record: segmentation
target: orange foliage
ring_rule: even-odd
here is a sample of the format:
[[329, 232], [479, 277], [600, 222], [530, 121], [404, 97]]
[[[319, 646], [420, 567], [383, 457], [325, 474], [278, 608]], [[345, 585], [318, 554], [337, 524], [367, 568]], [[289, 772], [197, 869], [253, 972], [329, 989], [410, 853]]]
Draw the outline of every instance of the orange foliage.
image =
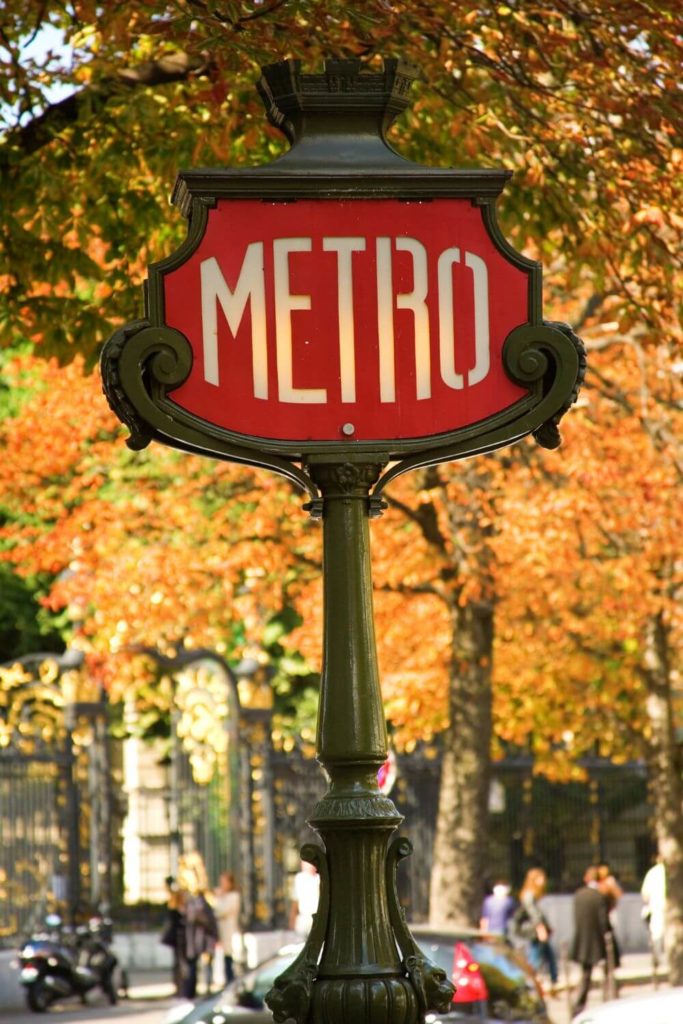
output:
[[[494, 711], [498, 739], [519, 745], [530, 743], [542, 766], [566, 771], [571, 758], [598, 745], [603, 752], [625, 757], [648, 734], [640, 672], [646, 623], [660, 613], [669, 625], [675, 650], [681, 643], [679, 536], [683, 535], [683, 508], [678, 498], [681, 471], [680, 420], [681, 375], [662, 348], [645, 356], [635, 344], [608, 343], [594, 324], [591, 385], [564, 426], [565, 447], [542, 456], [527, 442], [514, 455], [506, 453], [400, 477], [390, 489], [390, 508], [372, 529], [377, 635], [387, 713], [398, 744], [407, 747], [447, 726], [449, 688], [458, 671], [455, 611], [470, 601], [495, 603]], [[321, 633], [320, 528], [305, 517], [298, 494], [273, 475], [153, 448], [142, 455], [127, 452], [95, 379], [77, 361], [65, 368], [24, 358], [14, 369], [37, 374], [36, 392], [16, 417], [1, 426], [6, 455], [0, 466], [0, 498], [10, 517], [0, 533], [4, 557], [25, 573], [47, 572], [56, 577], [47, 602], [55, 610], [66, 607], [79, 626], [80, 639], [108, 680], [122, 680], [120, 653], [134, 644], [211, 646], [223, 651], [233, 629], [244, 629], [247, 642], [257, 643], [266, 617], [294, 600], [305, 621], [288, 641], [319, 666]]]
[[283, 592], [292, 569], [294, 545], [287, 543], [287, 521], [293, 512], [301, 528], [300, 504], [288, 486], [268, 474], [176, 454], [156, 446], [148, 454], [131, 454], [123, 447], [120, 430], [101, 395], [98, 377], [84, 373], [78, 361], [59, 371], [53, 363], [34, 363], [41, 384], [16, 418], [2, 425], [6, 455], [0, 467], [0, 496], [9, 518], [0, 532], [4, 558], [24, 574], [49, 573], [56, 577], [46, 603], [54, 610], [67, 607], [79, 630], [79, 642], [106, 661], [134, 644], [208, 646], [224, 650], [233, 624], [239, 622], [250, 642], [256, 642], [267, 616], [281, 607]]

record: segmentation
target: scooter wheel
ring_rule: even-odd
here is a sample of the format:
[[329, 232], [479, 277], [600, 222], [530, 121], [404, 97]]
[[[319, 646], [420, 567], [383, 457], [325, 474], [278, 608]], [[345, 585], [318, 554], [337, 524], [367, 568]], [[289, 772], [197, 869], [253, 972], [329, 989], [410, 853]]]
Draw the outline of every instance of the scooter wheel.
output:
[[26, 997], [28, 1008], [34, 1012], [45, 1012], [52, 1001], [52, 992], [40, 979], [26, 989]]

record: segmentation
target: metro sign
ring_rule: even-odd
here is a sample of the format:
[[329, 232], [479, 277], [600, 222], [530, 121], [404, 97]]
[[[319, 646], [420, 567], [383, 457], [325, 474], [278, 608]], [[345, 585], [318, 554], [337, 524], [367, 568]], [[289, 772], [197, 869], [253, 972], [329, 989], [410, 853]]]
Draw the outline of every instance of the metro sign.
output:
[[[323, 842], [301, 850], [321, 874], [320, 908], [303, 949], [264, 998], [276, 1021], [339, 1024], [362, 1019], [381, 1024], [413, 1024], [450, 1009], [455, 989], [410, 935], [398, 897], [396, 869], [411, 845], [392, 836], [402, 819], [375, 781], [388, 752], [374, 635], [369, 518], [382, 513], [384, 487], [400, 473], [500, 448], [530, 434], [547, 447], [557, 446], [557, 422], [575, 398], [584, 367], [582, 346], [569, 327], [542, 319], [540, 267], [511, 249], [496, 226], [494, 204], [509, 175], [506, 171], [427, 168], [401, 158], [386, 141], [385, 130], [405, 106], [417, 69], [397, 59], [385, 60], [381, 71], [357, 59], [330, 59], [319, 73], [303, 74], [298, 60], [265, 66], [259, 87], [269, 121], [292, 143], [284, 157], [258, 167], [181, 171], [172, 198], [188, 221], [188, 237], [177, 252], [149, 269], [144, 318], [118, 329], [102, 350], [103, 384], [112, 408], [131, 429], [130, 447], [142, 447], [153, 439], [183, 450], [269, 468], [297, 483], [312, 499], [303, 507], [323, 520], [323, 661], [316, 755], [331, 784], [308, 820]], [[355, 899], [345, 899], [344, 883], [350, 870], [358, 883]]]
[[187, 337], [194, 355], [189, 377], [168, 396], [182, 411], [236, 434], [306, 442], [421, 438], [447, 433], [495, 415], [528, 394], [503, 372], [502, 347], [511, 330], [529, 320], [529, 272], [507, 262], [487, 232], [479, 209], [467, 200], [442, 199], [429, 202], [404, 202], [393, 200], [302, 200], [292, 203], [264, 203], [257, 200], [223, 200], [210, 212], [202, 241], [182, 266], [163, 275], [165, 323]]
[[495, 201], [510, 176], [508, 171], [429, 168], [403, 159], [385, 142], [384, 129], [405, 105], [415, 69], [393, 60], [378, 74], [353, 61], [328, 61], [322, 74], [304, 75], [295, 61], [266, 66], [259, 86], [269, 119], [288, 136], [293, 148], [275, 163], [245, 168], [182, 171], [172, 198], [188, 221], [188, 237], [177, 252], [149, 268], [144, 318], [117, 331], [104, 348], [102, 364], [105, 391], [116, 413], [131, 428], [130, 446], [139, 448], [153, 439], [187, 450], [276, 469], [316, 494], [306, 467], [314, 460], [393, 462], [383, 480], [413, 467], [493, 450], [531, 433], [549, 447], [558, 443], [556, 424], [578, 386], [581, 373], [580, 343], [566, 325], [548, 324], [541, 316], [541, 266], [511, 249], [496, 224]]

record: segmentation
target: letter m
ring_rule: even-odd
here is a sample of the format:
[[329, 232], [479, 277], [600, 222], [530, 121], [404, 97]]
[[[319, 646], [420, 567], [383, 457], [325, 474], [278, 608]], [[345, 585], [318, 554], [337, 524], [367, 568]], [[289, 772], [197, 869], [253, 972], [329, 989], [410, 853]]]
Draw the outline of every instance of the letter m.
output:
[[218, 303], [221, 308], [233, 337], [236, 337], [248, 301], [251, 300], [252, 368], [253, 374], [254, 396], [265, 400], [268, 396], [267, 348], [263, 248], [263, 242], [255, 242], [248, 245], [234, 292], [230, 289], [224, 278], [216, 258], [212, 257], [202, 261], [200, 265], [204, 372], [205, 380], [211, 384], [219, 386], [218, 339]]

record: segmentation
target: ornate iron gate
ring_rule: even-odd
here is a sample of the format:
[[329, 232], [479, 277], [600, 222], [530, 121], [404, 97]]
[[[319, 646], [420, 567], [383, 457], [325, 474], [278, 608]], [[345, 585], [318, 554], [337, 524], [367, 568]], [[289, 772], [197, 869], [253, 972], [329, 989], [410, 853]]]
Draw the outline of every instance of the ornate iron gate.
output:
[[82, 659], [76, 651], [62, 655], [37, 654], [0, 666], [0, 936], [7, 938], [29, 931], [48, 909], [55, 909], [71, 921], [95, 907], [112, 902], [112, 830], [111, 773], [107, 727], [107, 707], [105, 701], [79, 699], [93, 696], [79, 671]]
[[0, 751], [0, 937], [7, 938], [30, 929], [47, 910], [50, 904], [66, 903], [68, 884], [68, 853], [62, 840], [66, 833], [62, 819], [64, 810], [65, 774], [70, 768], [67, 758], [56, 753], [29, 757], [16, 750], [7, 748]]

